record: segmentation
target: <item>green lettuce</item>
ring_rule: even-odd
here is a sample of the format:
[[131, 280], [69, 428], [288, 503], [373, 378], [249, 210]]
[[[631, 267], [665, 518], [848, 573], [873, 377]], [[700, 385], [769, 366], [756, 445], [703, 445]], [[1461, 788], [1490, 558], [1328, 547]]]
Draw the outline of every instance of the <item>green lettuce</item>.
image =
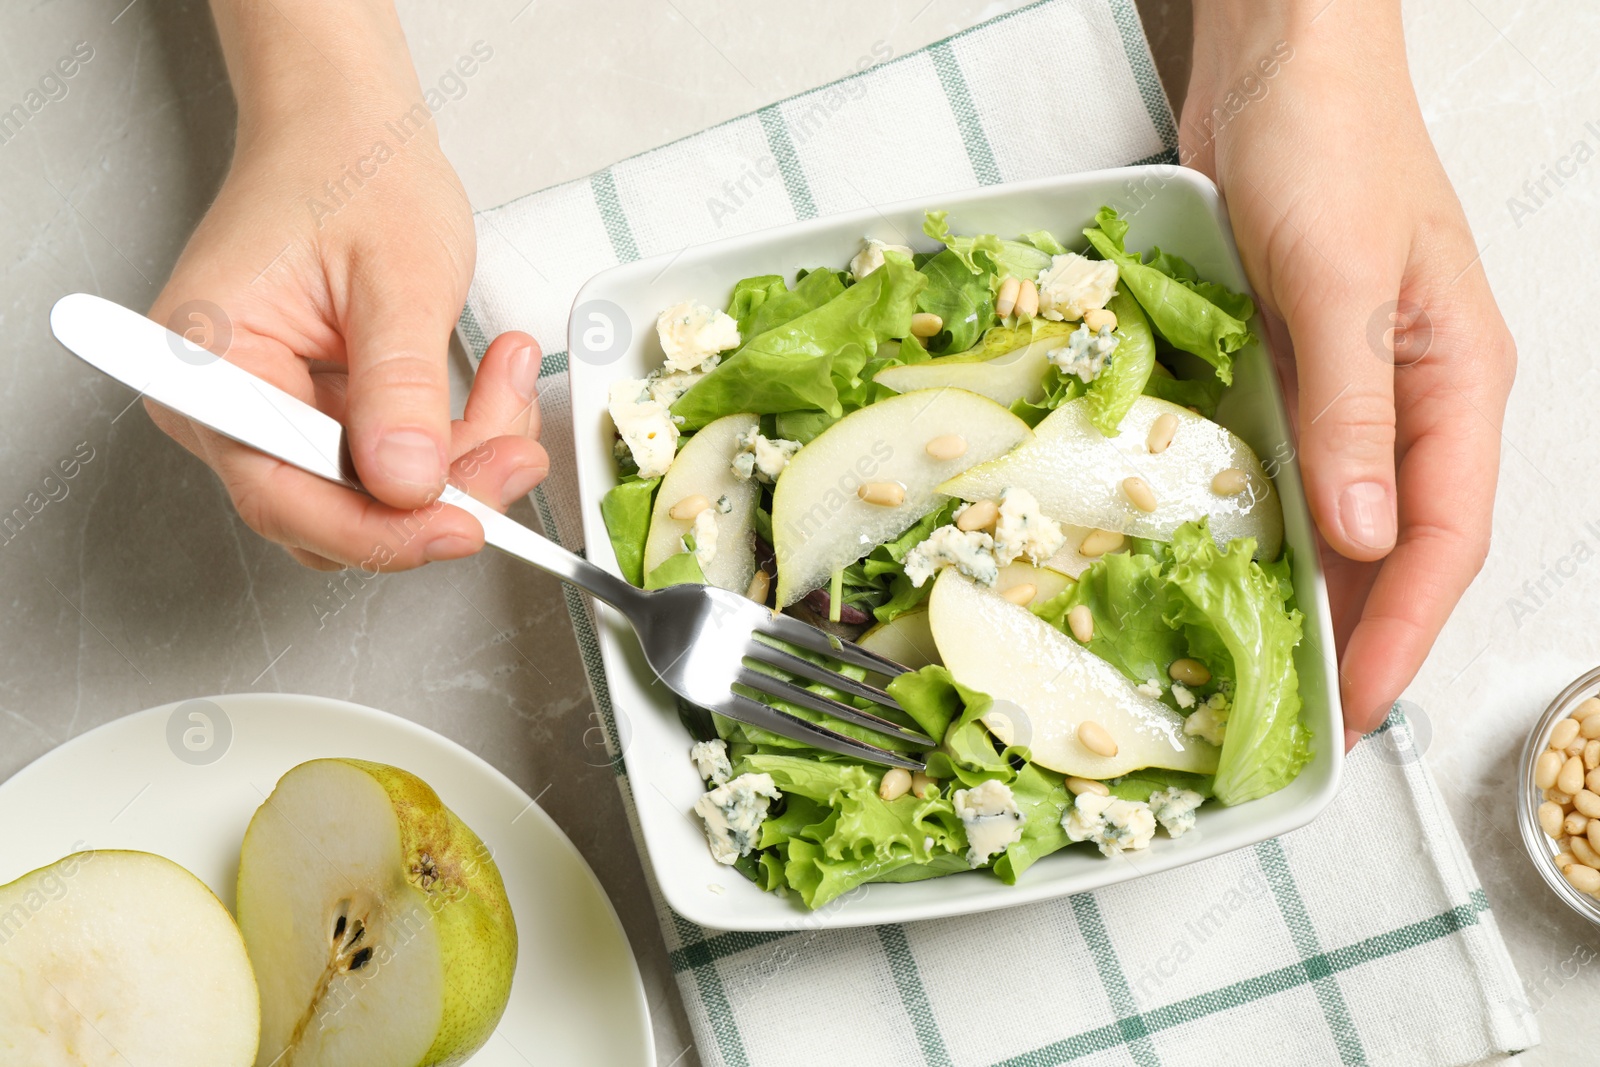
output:
[[646, 590], [653, 590], [681, 584], [708, 584], [697, 559], [692, 549], [671, 555], [645, 576], [643, 585]]
[[933, 582], [926, 582], [919, 588], [912, 585], [904, 570], [904, 559], [911, 549], [925, 540], [938, 528], [952, 522], [955, 510], [961, 506], [961, 500], [951, 499], [942, 507], [926, 515], [893, 540], [878, 546], [865, 557], [845, 569], [843, 602], [873, 613], [878, 622], [883, 623], [923, 605], [931, 594]]
[[636, 587], [643, 582], [642, 565], [655, 494], [661, 478], [639, 479], [635, 477], [621, 482], [606, 493], [601, 501], [600, 509], [622, 576]]
[[1223, 386], [1215, 377], [1203, 380], [1181, 379], [1153, 372], [1146, 381], [1142, 390], [1145, 395], [1156, 397], [1182, 406], [1196, 408], [1204, 417], [1214, 419]]
[[1197, 774], [1161, 768], [1150, 767], [1128, 774], [1107, 784], [1112, 795], [1126, 800], [1147, 802], [1152, 793], [1168, 789], [1181, 788], [1197, 792], [1208, 798], [1214, 795], [1213, 788], [1214, 776]]
[[992, 272], [987, 270], [974, 273], [963, 259], [947, 248], [930, 259], [919, 269], [930, 281], [918, 299], [918, 310], [938, 315], [943, 322], [943, 329], [926, 343], [931, 353], [961, 352], [975, 345], [995, 320], [995, 297], [991, 284]]
[[1117, 316], [1117, 327], [1113, 334], [1120, 340], [1106, 365], [1087, 387], [1089, 417], [1092, 424], [1106, 436], [1114, 436], [1121, 422], [1142, 392], [1155, 364], [1155, 343], [1149, 324], [1137, 301], [1119, 287], [1106, 307]]
[[1290, 784], [1310, 758], [1311, 733], [1300, 717], [1301, 701], [1293, 652], [1301, 637], [1302, 614], [1291, 606], [1286, 561], [1267, 569], [1252, 560], [1256, 545], [1251, 538], [1234, 539], [1225, 550], [1218, 549], [1204, 521], [1183, 525], [1174, 535], [1170, 581], [1184, 595], [1174, 619], [1185, 628], [1214, 634], [1213, 658], [1226, 653], [1227, 661], [1211, 658], [1212, 673], [1231, 680], [1226, 731], [1214, 786], [1218, 801], [1231, 805], [1265, 796]]
[[791, 290], [778, 275], [761, 276], [742, 280], [736, 284], [726, 312], [737, 321], [741, 338], [748, 339], [787, 323], [800, 315], [823, 305], [844, 291], [845, 286], [833, 272], [824, 269], [802, 273]]
[[[1120, 281], [1144, 308], [1154, 329], [1172, 346], [1200, 357], [1213, 366], [1223, 384], [1232, 383], [1232, 355], [1253, 339], [1247, 325], [1248, 315], [1238, 316], [1229, 311], [1255, 311], [1249, 298], [1209, 284], [1204, 292], [1194, 283], [1166, 273], [1161, 267], [1143, 262], [1139, 255], [1127, 252], [1122, 245], [1129, 225], [1112, 208], [1103, 207], [1096, 216], [1096, 225], [1083, 231], [1092, 246], [1105, 259], [1118, 264]], [[1168, 269], [1189, 266], [1177, 257], [1163, 256], [1159, 262]], [[1217, 291], [1225, 294], [1222, 306], [1212, 298]]]
[[[1027, 235], [1022, 240], [1006, 240], [992, 234], [961, 236], [950, 233], [947, 222], [948, 212], [940, 210], [926, 212], [923, 228], [925, 235], [944, 244], [973, 274], [986, 274], [992, 277], [995, 287], [1007, 274], [1022, 278], [1034, 278], [1051, 263], [1051, 256], [1062, 246], [1044, 230]], [[1041, 244], [1053, 250], [1048, 252]]]
[[1067, 614], [1076, 606], [1088, 606], [1094, 621], [1094, 634], [1087, 648], [1139, 685], [1151, 679], [1165, 680], [1170, 662], [1190, 654], [1186, 637], [1170, 620], [1178, 608], [1177, 594], [1164, 571], [1163, 561], [1157, 556], [1135, 552], [1120, 552], [1102, 556], [1081, 573], [1077, 582], [1052, 599], [1033, 606], [1034, 613], [1068, 634]]
[[[889, 252], [884, 266], [823, 304], [747, 340], [675, 402], [671, 412], [682, 419], [685, 430], [695, 430], [724, 415], [741, 412], [772, 413], [817, 409], [839, 418], [844, 412], [839, 395], [861, 384], [858, 377], [883, 342], [907, 335], [917, 299], [928, 280], [905, 257]], [[812, 272], [801, 282], [801, 286], [824, 272]]]

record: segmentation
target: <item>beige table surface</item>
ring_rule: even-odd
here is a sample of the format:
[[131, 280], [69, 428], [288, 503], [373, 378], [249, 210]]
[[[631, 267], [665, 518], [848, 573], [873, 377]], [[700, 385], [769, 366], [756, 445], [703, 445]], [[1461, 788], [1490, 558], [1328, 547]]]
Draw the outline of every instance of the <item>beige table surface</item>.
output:
[[[57, 461], [87, 443], [94, 458], [0, 553], [0, 780], [65, 740], [120, 715], [178, 698], [271, 689], [347, 698], [411, 717], [480, 753], [540, 800], [589, 859], [622, 915], [648, 987], [662, 1065], [698, 1062], [597, 734], [562, 599], [554, 582], [495, 555], [377, 580], [319, 630], [317, 610], [329, 578], [300, 568], [240, 524], [212, 475], [160, 435], [121, 389], [62, 356], [47, 334], [47, 308], [60, 293], [86, 289], [140, 308], [148, 305], [223, 176], [232, 143], [233, 107], [206, 7], [191, 0], [58, 0], [8, 6], [0, 26], [0, 104], [10, 106], [77, 42], [90, 42], [95, 58], [0, 153], [0, 512], [22, 502]], [[1427, 758], [1445, 789], [1539, 1014], [1546, 1042], [1520, 1059], [1530, 1065], [1591, 1062], [1600, 1027], [1600, 936], [1550, 897], [1524, 859], [1512, 814], [1515, 754], [1527, 725], [1553, 693], [1600, 659], [1600, 629], [1589, 614], [1600, 587], [1600, 499], [1588, 476], [1600, 386], [1592, 334], [1600, 291], [1600, 99], [1600, 23], [1587, 7], [1513, 0], [1416, 0], [1405, 5], [1414, 72], [1429, 125], [1477, 233], [1487, 271], [1521, 346], [1522, 370], [1506, 429], [1494, 552], [1409, 694], [1434, 732]], [[1012, 0], [831, 0], [802, 6], [770, 0], [496, 0], [449, 6], [401, 0], [421, 81], [432, 84], [478, 40], [495, 53], [437, 120], [475, 207], [491, 206], [845, 74], [881, 42], [901, 54], [1019, 4]], [[1142, 3], [1169, 92], [1182, 95], [1187, 4]], [[1536, 206], [1524, 186], [1550, 168], [1562, 175]]]

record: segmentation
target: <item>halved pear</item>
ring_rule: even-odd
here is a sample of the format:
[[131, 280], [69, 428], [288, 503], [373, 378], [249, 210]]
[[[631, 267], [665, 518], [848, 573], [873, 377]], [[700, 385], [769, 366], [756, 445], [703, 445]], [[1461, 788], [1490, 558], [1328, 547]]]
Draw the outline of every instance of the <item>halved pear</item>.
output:
[[[778, 577], [777, 606], [784, 607], [831, 580], [832, 573], [860, 559], [878, 545], [892, 539], [949, 499], [935, 486], [970, 467], [1006, 453], [1032, 436], [1027, 424], [995, 401], [965, 390], [946, 388], [915, 391], [886, 399], [845, 416], [796, 453], [775, 486], [772, 517]], [[887, 507], [860, 499], [858, 489], [872, 483], [890, 483], [904, 493], [899, 504]], [[952, 458], [936, 459], [926, 452], [931, 440], [959, 435], [964, 451]]]
[[461, 1063], [488, 1040], [506, 1006], [517, 955], [517, 932], [501, 878], [487, 847], [418, 777], [396, 768], [358, 760], [322, 759], [299, 765], [285, 774], [252, 820], [242, 845], [237, 898], [239, 922], [260, 987], [262, 1031], [258, 1067], [341, 1067], [352, 1064], [412, 1067]]
[[1063, 346], [1065, 336], [1077, 328], [1078, 323], [1037, 322], [1032, 328], [995, 328], [988, 331], [979, 345], [962, 353], [938, 357], [925, 362], [886, 368], [874, 376], [874, 381], [900, 393], [922, 389], [948, 387], [964, 389], [989, 398], [1008, 408], [1018, 400], [1037, 402], [1043, 398], [1048, 351]]
[[714, 420], [688, 439], [664, 476], [656, 497], [643, 556], [643, 573], [648, 575], [669, 557], [683, 551], [682, 539], [694, 526], [694, 517], [674, 519], [669, 511], [683, 499], [701, 494], [714, 505], [722, 496], [727, 498], [732, 510], [718, 516], [717, 548], [711, 563], [702, 569], [709, 584], [742, 594], [748, 589], [756, 567], [752, 532], [761, 489], [755, 479], [741, 479], [732, 470], [732, 460], [740, 449], [736, 439], [759, 424], [756, 414], [737, 414]]
[[30, 1067], [110, 1067], [131, 1064], [159, 1064], [163, 1067], [247, 1067], [255, 1061], [260, 1020], [256, 985], [240, 934], [224, 907], [203, 883], [177, 864], [149, 853], [121, 851], [78, 852], [0, 888], [0, 1064]]
[[[1039, 423], [1029, 444], [940, 485], [938, 490], [969, 500], [993, 498], [1008, 487], [1022, 487], [1034, 494], [1046, 515], [1063, 522], [1168, 542], [1183, 523], [1205, 517], [1219, 546], [1239, 537], [1255, 537], [1259, 559], [1276, 559], [1282, 546], [1283, 522], [1280, 499], [1252, 449], [1224, 427], [1173, 403], [1144, 395], [1138, 398], [1114, 437], [1106, 437], [1089, 422], [1087, 397], [1066, 402]], [[1127, 477], [1141, 477], [1153, 491], [1157, 507], [1150, 514], [1135, 508], [1121, 485]], [[1152, 425], [1161, 415], [1172, 415], [1178, 426], [1165, 450], [1152, 454], [1146, 445]], [[1213, 491], [1213, 478], [1227, 469], [1243, 472], [1245, 491], [1226, 496]]]
[[900, 614], [888, 622], [875, 625], [861, 636], [857, 642], [861, 647], [891, 660], [913, 670], [940, 663], [937, 647], [933, 639], [926, 609]]
[[[931, 630], [943, 662], [958, 682], [993, 697], [997, 705], [983, 722], [1004, 743], [1028, 746], [1036, 763], [1065, 774], [1103, 780], [1149, 766], [1201, 773], [1215, 772], [1220, 748], [1183, 734], [1183, 718], [1160, 701], [1140, 693], [1114, 667], [1032, 613], [948, 568], [938, 577], [928, 609]], [[1078, 727], [1087, 721], [1099, 724], [1117, 743], [1114, 756], [1096, 754], [1077, 738]]]

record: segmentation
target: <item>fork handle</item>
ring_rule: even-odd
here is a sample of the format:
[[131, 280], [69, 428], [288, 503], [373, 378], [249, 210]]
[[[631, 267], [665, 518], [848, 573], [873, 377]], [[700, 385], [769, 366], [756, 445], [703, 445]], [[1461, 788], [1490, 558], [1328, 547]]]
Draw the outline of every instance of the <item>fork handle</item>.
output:
[[586, 591], [629, 616], [640, 605], [645, 594], [640, 590], [525, 526], [501, 514], [454, 486], [447, 486], [439, 499], [443, 502], [466, 511], [480, 522], [487, 543], [564, 581]]

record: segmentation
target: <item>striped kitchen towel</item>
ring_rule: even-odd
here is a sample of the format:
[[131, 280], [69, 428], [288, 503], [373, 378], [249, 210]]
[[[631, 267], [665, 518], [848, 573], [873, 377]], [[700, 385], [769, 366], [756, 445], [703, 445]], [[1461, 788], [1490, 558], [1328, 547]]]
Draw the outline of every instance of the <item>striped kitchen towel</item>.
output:
[[[1310, 827], [1221, 858], [1080, 896], [987, 914], [876, 928], [750, 934], [701, 929], [656, 903], [704, 1064], [1049, 1065], [1062, 1063], [1163, 1065], [1466, 1064], [1495, 1061], [1537, 1042], [1537, 1028], [1481, 888], [1402, 716], [1353, 752], [1339, 799]], [[546, 350], [540, 398], [552, 473], [534, 499], [547, 534], [581, 550], [565, 350], [568, 309], [581, 282], [604, 267], [704, 241], [823, 214], [1009, 180], [1176, 158], [1176, 131], [1131, 0], [1046, 0], [861, 73], [477, 216], [480, 263], [459, 331], [475, 359], [494, 335], [511, 328], [530, 331]], [[612, 716], [589, 605], [569, 588], [569, 604], [597, 707]], [[617, 759], [618, 782], [633, 818], [629, 780]]]

